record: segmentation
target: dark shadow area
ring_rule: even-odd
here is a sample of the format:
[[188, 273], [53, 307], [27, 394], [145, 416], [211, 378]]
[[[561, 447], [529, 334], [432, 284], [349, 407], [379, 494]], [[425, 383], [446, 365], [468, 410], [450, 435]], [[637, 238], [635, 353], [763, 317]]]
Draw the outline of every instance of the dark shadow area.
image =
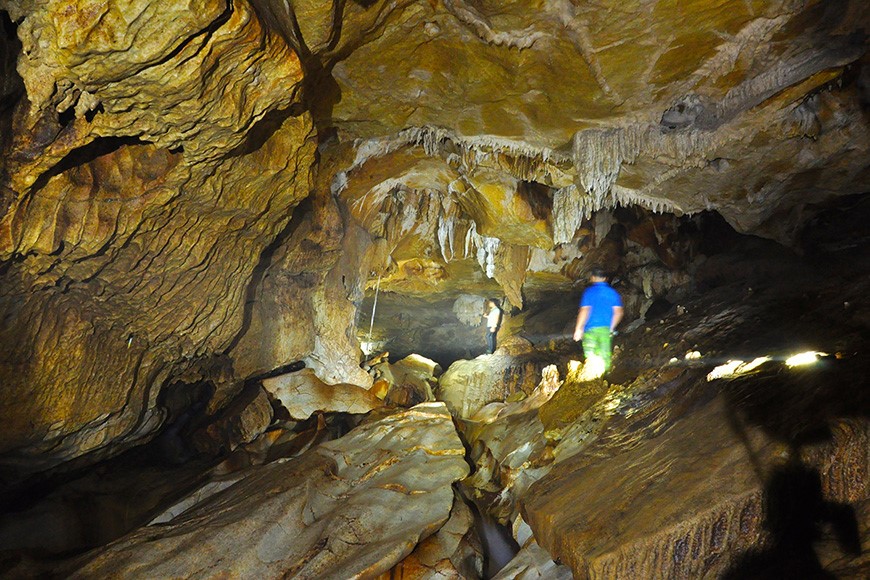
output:
[[553, 189], [547, 186], [533, 181], [520, 181], [517, 186], [517, 193], [520, 198], [528, 204], [535, 218], [541, 220], [549, 219], [552, 213], [553, 203]]
[[722, 578], [728, 580], [759, 578], [796, 578], [817, 579], [838, 577], [824, 569], [816, 553], [814, 545], [823, 538], [823, 526], [829, 526], [843, 552], [857, 556], [861, 551], [859, 531], [854, 509], [849, 505], [825, 501], [822, 492], [822, 483], [818, 470], [802, 464], [795, 449], [787, 463], [773, 470], [765, 486], [764, 497], [765, 518], [764, 525], [771, 538], [768, 549], [750, 551], [740, 557], [737, 564], [725, 573]]
[[17, 35], [17, 25], [11, 19], [7, 11], [0, 9], [0, 116], [13, 107], [24, 93], [24, 84], [16, 69], [17, 59], [22, 47]]
[[158, 405], [167, 411], [168, 416], [163, 428], [155, 440], [155, 459], [159, 462], [165, 462], [172, 465], [181, 465], [193, 459], [198, 454], [191, 444], [190, 439], [193, 432], [209, 420], [206, 410], [215, 393], [215, 386], [210, 383], [199, 383], [192, 385], [176, 383], [162, 390], [158, 397]]
[[136, 137], [99, 137], [87, 144], [72, 150], [48, 170], [39, 175], [32, 187], [31, 191], [38, 191], [44, 187], [51, 178], [73, 168], [89, 163], [100, 157], [114, 152], [126, 146], [150, 144]]
[[[862, 385], [866, 366], [858, 359], [838, 360], [832, 357], [813, 368], [784, 368], [781, 363], [766, 363], [757, 373], [724, 383], [721, 389], [727, 400], [732, 427], [748, 451], [755, 471], [764, 481], [763, 507], [765, 539], [761, 546], [741, 554], [734, 565], [722, 576], [726, 579], [763, 578], [837, 578], [822, 566], [817, 550], [819, 542], [833, 539], [841, 556], [859, 556], [862, 551], [860, 536], [861, 524], [852, 505], [826, 499], [821, 471], [816, 462], [835, 453], [836, 441], [831, 429], [837, 422], [849, 419], [866, 420], [870, 415], [870, 401]], [[758, 428], [777, 442], [787, 446], [788, 454], [785, 461], [765, 464], [754, 449], [749, 430]], [[858, 437], [840, 445], [862, 445], [862, 438]], [[826, 478], [838, 477], [828, 472]]]
[[483, 556], [483, 579], [490, 579], [497, 575], [519, 551], [520, 547], [514, 539], [509, 529], [499, 524], [487, 515], [481, 513], [477, 505], [473, 502], [467, 501], [466, 503], [472, 511], [474, 518], [474, 526], [480, 539]]
[[[0, 9], [0, 150], [4, 158], [0, 163], [0, 184], [8, 180], [6, 152], [12, 137], [13, 113], [15, 106], [25, 93], [23, 81], [19, 75], [16, 68], [17, 58], [21, 51], [21, 44], [17, 37], [17, 26], [11, 19], [7, 11]], [[0, 185], [0, 215], [5, 215], [16, 194], [5, 186]], [[4, 275], [8, 262], [0, 267], [0, 275]]]

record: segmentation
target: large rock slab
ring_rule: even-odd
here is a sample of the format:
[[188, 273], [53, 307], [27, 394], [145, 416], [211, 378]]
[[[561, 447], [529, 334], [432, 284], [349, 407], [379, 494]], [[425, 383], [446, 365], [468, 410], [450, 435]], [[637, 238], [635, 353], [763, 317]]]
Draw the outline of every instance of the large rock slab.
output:
[[383, 399], [389, 404], [405, 407], [409, 407], [422, 402], [434, 401], [433, 386], [437, 385], [437, 377], [441, 372], [441, 367], [435, 362], [420, 355], [412, 354], [395, 363], [381, 362], [372, 366], [372, 373], [376, 380], [372, 390], [378, 397]]
[[480, 542], [476, 535], [474, 516], [470, 508], [465, 504], [463, 499], [457, 495], [450, 518], [439, 531], [420, 543], [412, 553], [387, 573], [379, 576], [377, 580], [435, 580], [480, 578], [483, 572], [483, 555]]
[[341, 439], [326, 443], [296, 460], [277, 462], [251, 470], [242, 480], [175, 518], [167, 524], [144, 527], [88, 557], [71, 576], [77, 578], [110, 577], [191, 578], [257, 577], [332, 578], [370, 577], [386, 571], [412, 551], [417, 542], [439, 529], [448, 520], [455, 497], [450, 484], [468, 474], [463, 448], [443, 403], [424, 404], [360, 426]]
[[804, 446], [799, 452], [768, 430], [743, 420], [745, 409], [736, 410], [734, 401], [725, 396], [699, 397], [683, 393], [690, 403], [669, 404], [670, 411], [641, 411], [632, 419], [614, 419], [614, 424], [589, 450], [554, 466], [549, 474], [533, 485], [525, 499], [524, 511], [538, 541], [555, 557], [571, 567], [576, 578], [643, 577], [706, 577], [720, 574], [737, 564], [741, 553], [777, 541], [771, 537], [771, 483], [778, 474], [797, 467], [818, 476], [820, 501], [840, 503], [868, 496], [868, 423], [859, 419], [833, 424], [828, 442]]

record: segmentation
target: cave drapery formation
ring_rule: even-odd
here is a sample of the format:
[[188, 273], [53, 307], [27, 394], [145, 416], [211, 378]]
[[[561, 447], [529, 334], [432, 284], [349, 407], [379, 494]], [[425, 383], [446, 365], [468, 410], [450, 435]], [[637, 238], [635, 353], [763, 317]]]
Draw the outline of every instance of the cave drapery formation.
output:
[[[391, 415], [379, 410], [382, 399], [403, 407], [440, 397], [467, 420], [488, 403], [518, 393], [538, 397], [541, 363], [519, 337], [504, 347], [513, 356], [479, 367], [475, 359], [450, 368], [440, 385], [418, 373], [419, 361], [389, 370], [398, 392], [359, 364], [372, 346], [421, 353], [445, 364], [482, 353], [481, 297], [498, 296], [509, 314], [502, 335], [559, 337], [565, 321], [534, 317], [536, 305], [559, 302], [570, 314], [577, 287], [592, 266], [604, 266], [621, 278], [629, 322], [695, 290], [700, 276], [727, 277], [728, 263], [697, 265], [712, 226], [805, 252], [807, 228], [828, 206], [870, 191], [870, 10], [862, 0], [672, 1], [306, 0], [0, 0], [0, 345], [0, 474], [7, 489], [53, 474], [86, 469], [153, 440], [197, 404], [237, 433], [271, 420], [280, 401], [295, 421], [314, 421], [313, 442], [330, 430], [313, 410], [373, 414], [337, 443], [247, 478], [224, 495], [225, 519], [252, 517], [246, 532], [268, 538], [239, 569], [264, 575], [377, 574], [407, 557], [430, 569], [434, 546], [456, 548], [474, 517], [449, 486], [467, 475], [463, 446], [435, 402]], [[564, 519], [575, 517], [607, 530], [611, 522], [603, 504], [619, 503], [590, 469], [608, 457], [629, 467], [641, 454], [666, 464], [704, 424], [720, 426], [698, 445], [722, 462], [775, 463], [782, 433], [724, 434], [735, 421], [729, 407], [692, 387], [683, 422], [667, 433], [672, 449], [655, 437], [675, 412], [643, 408], [648, 437], [617, 457], [612, 447], [577, 458], [552, 433], [571, 433], [569, 421], [543, 413], [531, 423], [499, 425], [527, 444], [469, 431], [479, 491], [495, 485], [486, 476], [499, 468], [512, 493], [477, 497], [502, 521], [516, 521], [519, 497], [547, 471], [523, 513], [539, 544], [575, 571], [600, 578], [632, 574], [624, 553]], [[420, 516], [417, 529], [375, 525], [402, 539], [336, 559], [278, 553], [287, 532], [258, 526], [293, 510], [280, 502], [245, 508], [245, 491], [271, 485], [281, 499], [292, 486], [333, 486], [324, 496], [351, 493], [322, 474], [325, 470], [396, 491], [420, 483], [368, 467], [390, 443], [384, 431], [415, 427], [443, 465], [423, 493], [432, 506], [409, 493], [402, 508]], [[651, 568], [666, 576], [701, 543], [712, 543], [717, 558], [690, 570], [701, 575], [726, 564], [719, 548], [748, 530], [760, 530], [760, 487], [749, 470], [728, 502], [738, 516], [703, 512], [713, 536], [698, 538], [668, 527], [686, 514], [643, 515], [657, 503], [637, 507], [637, 540], [658, 556]], [[836, 423], [825, 449], [854, 469], [843, 477], [819, 445], [802, 447], [801, 459], [823, 470], [831, 501], [856, 502], [867, 498], [867, 456], [850, 452], [850, 436], [867, 444], [867, 424], [852, 418]], [[144, 527], [79, 569], [82, 576], [105, 574], [112, 559], [153, 542], [145, 563], [160, 577], [197, 569], [196, 559], [171, 560], [208, 511], [202, 509], [159, 539]], [[593, 418], [617, 408], [620, 398], [599, 383], [572, 393], [592, 406], [577, 425], [606, 439], [634, 429], [630, 413], [599, 431]], [[309, 499], [303, 525], [314, 536], [328, 524], [355, 538], [361, 531], [333, 505]], [[600, 499], [572, 512], [564, 482], [583, 470]], [[667, 372], [648, 384], [668, 402], [685, 374]], [[701, 506], [714, 486], [698, 491], [674, 475], [673, 487]], [[376, 289], [382, 308], [374, 336], [368, 328]], [[320, 394], [303, 403], [294, 372]], [[636, 472], [623, 483], [628, 494], [645, 485]], [[420, 469], [411, 451], [395, 460]], [[349, 502], [373, 520], [373, 507]]]

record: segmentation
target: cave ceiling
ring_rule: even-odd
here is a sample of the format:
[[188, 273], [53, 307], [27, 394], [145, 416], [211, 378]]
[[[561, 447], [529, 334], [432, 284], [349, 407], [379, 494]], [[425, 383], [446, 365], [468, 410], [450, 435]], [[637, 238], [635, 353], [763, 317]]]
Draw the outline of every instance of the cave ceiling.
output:
[[[870, 13], [864, 0], [527, 1], [215, 0], [1, 0], [0, 58], [0, 257], [4, 400], [0, 404], [6, 427], [0, 441], [5, 467], [30, 471], [139, 442], [162, 424], [157, 393], [168, 383], [208, 381], [218, 386], [215, 404], [230, 399], [245, 380], [301, 360], [325, 382], [370, 383], [360, 367], [354, 319], [367, 287], [420, 296], [496, 291], [521, 308], [530, 289], [568, 287], [577, 277], [576, 259], [601, 247], [617, 205], [677, 217], [714, 209], [739, 231], [790, 243], [817, 203], [842, 195], [867, 192], [870, 181], [870, 64], [866, 55]], [[656, 233], [648, 244], [663, 257]]]

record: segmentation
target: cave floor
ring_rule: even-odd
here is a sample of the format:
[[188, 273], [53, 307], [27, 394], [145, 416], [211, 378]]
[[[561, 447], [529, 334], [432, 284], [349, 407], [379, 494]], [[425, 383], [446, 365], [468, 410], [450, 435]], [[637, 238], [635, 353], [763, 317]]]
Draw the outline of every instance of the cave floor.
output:
[[[705, 267], [717, 276], [699, 276], [701, 283], [696, 294], [655, 320], [635, 324], [616, 338], [614, 368], [605, 378], [604, 389], [622, 389], [632, 404], [653, 407], [673, 404], [681, 395], [673, 389], [661, 391], [662, 385], [677, 382], [686, 386], [685, 399], [703, 398], [718, 390], [737, 403], [744, 420], [788, 444], [797, 444], [834, 418], [870, 416], [870, 393], [865, 382], [870, 369], [867, 354], [870, 343], [870, 257], [859, 251], [806, 258], [777, 255], [720, 256], [709, 259]], [[204, 458], [182, 466], [163, 464], [146, 450], [137, 450], [90, 468], [68, 480], [59, 475], [15, 496], [7, 496], [0, 522], [9, 534], [30, 534], [34, 539], [18, 550], [3, 553], [4, 567], [20, 566], [22, 558], [43, 569], [56, 559], [103, 544], [144, 523], [184, 493], [204, 483], [220, 458]], [[540, 410], [547, 428], [563, 428], [582, 413], [589, 392], [565, 388]], [[819, 561], [846, 574], [866, 569], [866, 558], [843, 556], [832, 531], [819, 541]], [[751, 361], [759, 357], [771, 357], [772, 361], [739, 378], [709, 383], [703, 377], [715, 367], [731, 360]], [[580, 356], [579, 346], [566, 339], [541, 341], [535, 346], [539, 356], [561, 365]], [[811, 350], [825, 353], [816, 366], [786, 373], [781, 361], [794, 353]], [[859, 528], [865, 537], [870, 526], [865, 502], [856, 510]], [[39, 547], [39, 534], [54, 528], [55, 539]], [[554, 311], [550, 313], [561, 336], [566, 317]], [[58, 527], [58, 522], [73, 522], [68, 528]]]

